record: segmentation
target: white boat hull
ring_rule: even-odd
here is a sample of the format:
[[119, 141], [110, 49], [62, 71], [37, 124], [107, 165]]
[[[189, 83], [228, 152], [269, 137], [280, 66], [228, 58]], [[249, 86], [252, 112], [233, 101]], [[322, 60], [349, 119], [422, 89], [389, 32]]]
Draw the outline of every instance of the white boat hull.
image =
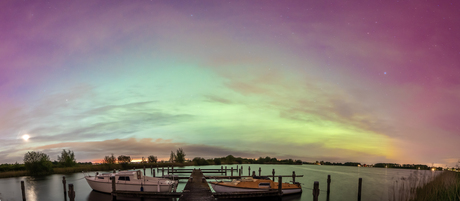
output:
[[[234, 187], [219, 185], [211, 183], [211, 185], [215, 192], [246, 192], [263, 191], [267, 191], [270, 189], [266, 188], [244, 188]], [[297, 189], [282, 189], [283, 195], [301, 193], [303, 189], [299, 188]]]
[[[92, 189], [98, 191], [106, 193], [111, 193], [112, 191], [112, 185], [111, 181], [107, 182], [108, 181], [99, 181], [95, 180], [90, 177], [85, 177], [85, 178]], [[143, 190], [143, 191], [148, 192], [171, 192], [173, 187], [172, 185], [164, 184], [156, 184], [149, 183], [145, 184], [142, 184]], [[116, 190], [135, 191], [141, 191], [141, 183], [123, 183], [123, 181], [117, 181], [116, 185]]]

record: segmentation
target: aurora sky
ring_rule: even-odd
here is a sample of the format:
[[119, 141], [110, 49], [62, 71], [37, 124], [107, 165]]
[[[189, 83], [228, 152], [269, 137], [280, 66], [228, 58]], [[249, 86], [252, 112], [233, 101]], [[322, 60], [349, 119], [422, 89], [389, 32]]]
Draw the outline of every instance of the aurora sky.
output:
[[[50, 155], [51, 160], [56, 160], [62, 149], [74, 150], [78, 162], [99, 161], [106, 155], [129, 155], [134, 159], [151, 155], [167, 161], [171, 152], [182, 147], [190, 160], [196, 157], [212, 158], [233, 155], [237, 157], [257, 158], [265, 156], [317, 161], [376, 163], [381, 162], [435, 164], [455, 166], [460, 156], [460, 1], [347, 1], [335, 0], [313, 1], [56, 1], [1, 1], [0, 7], [0, 163], [21, 163], [26, 151], [40, 151]], [[27, 140], [21, 137], [26, 134], [31, 137]]]

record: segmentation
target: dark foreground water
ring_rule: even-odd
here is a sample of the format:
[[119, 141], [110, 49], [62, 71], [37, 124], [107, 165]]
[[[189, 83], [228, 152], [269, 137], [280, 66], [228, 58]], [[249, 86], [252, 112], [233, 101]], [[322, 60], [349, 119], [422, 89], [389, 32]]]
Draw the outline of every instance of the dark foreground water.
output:
[[[283, 197], [283, 201], [308, 201], [312, 200], [312, 190], [314, 181], [319, 181], [320, 187], [320, 191], [319, 200], [326, 201], [326, 186], [327, 174], [332, 176], [330, 201], [340, 201], [357, 200], [358, 186], [358, 179], [363, 178], [362, 201], [383, 201], [392, 200], [396, 193], [394, 189], [405, 182], [407, 187], [409, 180], [418, 182], [427, 181], [439, 173], [425, 170], [414, 170], [396, 169], [332, 166], [303, 165], [247, 165], [243, 164], [243, 175], [247, 175], [249, 166], [257, 173], [260, 166], [262, 169], [262, 175], [271, 175], [274, 168], [277, 175], [292, 175], [292, 171], [295, 171], [297, 175], [304, 175], [304, 177], [299, 177], [295, 179], [302, 184], [303, 192], [302, 194]], [[64, 200], [62, 180], [62, 176], [66, 176], [67, 184], [73, 183], [76, 194], [75, 200], [82, 201], [107, 201], [111, 200], [110, 194], [99, 193], [91, 189], [84, 178], [82, 173], [76, 173], [74, 174], [57, 174], [46, 176], [33, 177], [29, 176], [21, 177], [0, 179], [0, 201], [18, 201], [22, 200], [20, 187], [21, 181], [25, 181], [27, 201], [52, 201]], [[220, 168], [220, 166], [191, 166], [183, 168]], [[185, 182], [178, 185], [178, 193], [185, 187]], [[283, 182], [292, 181], [292, 178], [283, 178]], [[141, 200], [137, 199], [119, 198], [118, 200]], [[236, 168], [236, 165], [232, 166], [227, 166], [228, 170], [232, 167]], [[150, 167], [145, 171], [150, 175]], [[181, 176], [189, 176], [189, 174], [181, 174]]]

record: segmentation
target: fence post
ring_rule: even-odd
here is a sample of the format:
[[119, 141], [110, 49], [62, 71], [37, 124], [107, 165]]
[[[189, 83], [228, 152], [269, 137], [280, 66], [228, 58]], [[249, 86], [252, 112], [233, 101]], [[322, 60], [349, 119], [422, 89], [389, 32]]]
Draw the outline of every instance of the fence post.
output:
[[319, 187], [319, 182], [317, 181], [314, 182], [313, 195], [313, 201], [318, 201], [318, 197], [320, 192]]
[[113, 201], [117, 200], [116, 193], [115, 195], [116, 188], [115, 177], [113, 176], [111, 177], [112, 181], [112, 199]]
[[359, 178], [358, 193], [358, 201], [361, 201], [361, 197], [362, 183], [362, 178]]
[[275, 181], [275, 169], [273, 169], [272, 172], [272, 178], [273, 176], [272, 180]]
[[73, 184], [69, 184], [69, 190], [68, 194], [69, 198], [70, 201], [74, 201], [75, 199], [75, 193]]
[[259, 176], [261, 176], [261, 167], [259, 167]]
[[329, 199], [330, 193], [330, 187], [331, 179], [331, 175], [328, 175], [327, 182], [327, 201]]
[[67, 191], [66, 187], [66, 183], [65, 176], [63, 176], [62, 183], [63, 183], [64, 195], [65, 201], [67, 200], [67, 192], [65, 191]]
[[22, 196], [22, 200], [25, 201], [26, 201], [25, 192], [25, 190], [24, 181], [21, 181], [21, 186]]

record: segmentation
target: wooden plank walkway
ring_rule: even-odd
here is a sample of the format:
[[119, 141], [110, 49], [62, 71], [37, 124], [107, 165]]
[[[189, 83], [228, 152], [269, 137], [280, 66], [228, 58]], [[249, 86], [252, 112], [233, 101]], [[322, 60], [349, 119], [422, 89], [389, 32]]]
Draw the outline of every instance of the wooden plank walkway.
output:
[[215, 199], [207, 182], [201, 170], [197, 170], [195, 169], [191, 175], [189, 180], [184, 189], [180, 198], [179, 197], [179, 201], [210, 201], [215, 200]]

